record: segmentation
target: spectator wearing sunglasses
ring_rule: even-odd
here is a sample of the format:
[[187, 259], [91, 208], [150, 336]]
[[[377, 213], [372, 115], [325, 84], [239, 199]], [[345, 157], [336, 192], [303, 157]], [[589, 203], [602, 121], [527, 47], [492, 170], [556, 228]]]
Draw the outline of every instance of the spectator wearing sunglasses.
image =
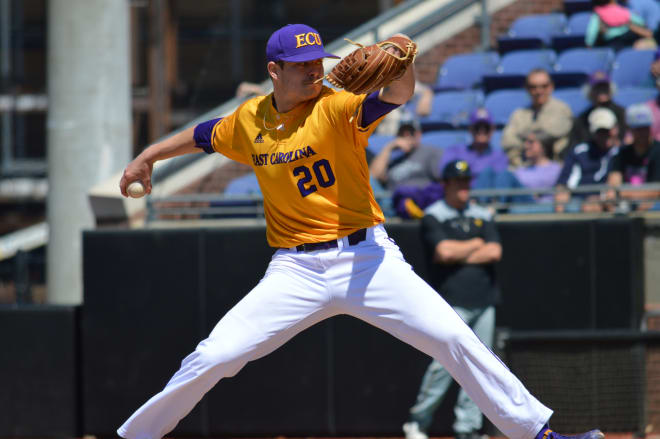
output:
[[573, 124], [573, 117], [570, 107], [565, 103], [553, 97], [554, 85], [548, 72], [543, 69], [533, 69], [526, 78], [526, 88], [529, 94], [531, 102], [530, 106], [516, 109], [510, 117], [508, 122], [503, 131], [501, 141], [502, 147], [508, 156], [510, 165], [515, 168], [522, 165], [523, 150], [526, 133], [537, 130], [544, 131], [547, 135], [557, 139], [553, 147], [553, 159], [559, 158], [563, 150], [568, 145], [568, 137]]

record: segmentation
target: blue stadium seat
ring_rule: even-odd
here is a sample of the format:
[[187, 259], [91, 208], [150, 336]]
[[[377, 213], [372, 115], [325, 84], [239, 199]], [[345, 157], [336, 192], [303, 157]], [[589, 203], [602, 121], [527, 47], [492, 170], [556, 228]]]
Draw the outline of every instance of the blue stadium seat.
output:
[[224, 194], [227, 195], [261, 195], [261, 190], [257, 181], [256, 174], [250, 173], [231, 180], [225, 189]]
[[550, 49], [539, 49], [537, 50], [526, 50], [516, 51], [508, 53], [501, 58], [498, 72], [502, 74], [526, 75], [532, 70], [536, 68], [543, 68], [549, 71], [554, 70], [554, 65], [556, 61], [556, 53]]
[[540, 38], [536, 37], [522, 37], [500, 36], [497, 39], [497, 49], [499, 53], [503, 55], [510, 52], [519, 50], [540, 49], [544, 47], [545, 45], [544, 41]]
[[369, 138], [368, 144], [367, 148], [375, 155], [379, 153], [385, 145], [396, 137], [392, 135], [386, 135], [372, 134]]
[[[576, 48], [585, 47], [585, 36], [587, 25], [591, 15], [591, 5], [589, 8], [589, 12], [578, 12], [570, 16], [568, 20], [565, 34], [553, 36], [551, 47], [559, 53], [572, 48]], [[590, 4], [590, 0], [586, 1]]]
[[526, 79], [526, 75], [520, 74], [491, 74], [483, 76], [483, 91], [487, 94], [497, 90], [522, 88], [525, 87]]
[[624, 107], [627, 107], [633, 104], [646, 102], [653, 99], [657, 96], [658, 92], [656, 89], [644, 87], [630, 87], [628, 88], [618, 89], [613, 97], [614, 102]]
[[441, 148], [445, 148], [459, 144], [466, 144], [471, 142], [471, 136], [467, 130], [440, 130], [438, 131], [432, 131], [424, 132], [422, 136], [421, 143], [425, 145]]
[[532, 70], [536, 68], [543, 68], [551, 72], [554, 70], [554, 64], [556, 60], [556, 54], [553, 50], [547, 49], [539, 49], [535, 50], [524, 50], [514, 51], [506, 54], [501, 57], [499, 66], [496, 74], [483, 75], [483, 86], [484, 90], [487, 94], [497, 90], [524, 87], [526, 75]]
[[509, 29], [508, 36], [514, 37], [540, 38], [545, 44], [549, 45], [553, 35], [564, 33], [567, 23], [565, 14], [559, 13], [552, 13], [550, 14], [528, 15], [520, 17], [513, 22]]
[[582, 72], [552, 72], [551, 77], [554, 83], [555, 89], [562, 88], [570, 88], [581, 87], [587, 83], [589, 79], [589, 74]]
[[580, 114], [588, 108], [591, 104], [587, 97], [586, 97], [582, 88], [565, 88], [556, 90], [553, 94], [553, 97], [562, 101], [568, 105], [575, 116]]
[[580, 48], [585, 47], [585, 35], [559, 35], [553, 37], [551, 46], [558, 54], [566, 50], [574, 48]]
[[493, 131], [491, 139], [490, 144], [493, 149], [501, 149], [501, 143], [502, 131], [503, 130], [497, 129]]
[[617, 55], [612, 71], [612, 80], [619, 88], [630, 87], [655, 87], [654, 81], [650, 72], [650, 65], [652, 64], [655, 50], [636, 50], [627, 48], [620, 51]]
[[495, 124], [498, 126], [502, 126], [506, 124], [513, 111], [519, 108], [529, 106], [531, 102], [528, 93], [524, 90], [515, 89], [511, 90], [498, 90], [491, 93], [487, 96], [484, 103], [484, 107], [488, 109], [492, 116]]
[[566, 33], [569, 35], [579, 35], [584, 36], [586, 33], [588, 23], [593, 12], [589, 11], [582, 12], [576, 13], [569, 17], [566, 28]]
[[555, 67], [558, 72], [582, 72], [589, 75], [596, 71], [601, 71], [610, 72], [615, 59], [615, 54], [613, 50], [609, 48], [576, 48], [562, 52], [558, 58]]
[[469, 115], [474, 109], [478, 108], [483, 101], [483, 93], [479, 90], [465, 90], [461, 91], [451, 91], [439, 92], [434, 95], [431, 112], [428, 116], [420, 118], [420, 122], [424, 130], [442, 129], [448, 126], [457, 127], [464, 126], [468, 124]]
[[449, 58], [445, 61], [439, 70], [436, 85], [436, 90], [451, 89], [466, 89], [471, 88], [481, 83], [483, 75], [495, 72], [499, 62], [499, 55], [495, 52], [484, 52], [482, 53], [475, 53], [456, 55]]

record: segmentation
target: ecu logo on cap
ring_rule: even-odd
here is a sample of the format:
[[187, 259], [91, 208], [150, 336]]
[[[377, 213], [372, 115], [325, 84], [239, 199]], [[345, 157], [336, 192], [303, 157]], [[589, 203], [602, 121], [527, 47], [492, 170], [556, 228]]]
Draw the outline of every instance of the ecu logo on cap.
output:
[[309, 32], [307, 33], [299, 34], [295, 35], [296, 43], [296, 48], [313, 45], [317, 45], [322, 46], [321, 38], [318, 33]]
[[455, 167], [456, 165], [456, 169], [462, 172], [465, 172], [468, 168], [468, 164], [466, 161], [460, 160], [462, 161], [457, 161]]

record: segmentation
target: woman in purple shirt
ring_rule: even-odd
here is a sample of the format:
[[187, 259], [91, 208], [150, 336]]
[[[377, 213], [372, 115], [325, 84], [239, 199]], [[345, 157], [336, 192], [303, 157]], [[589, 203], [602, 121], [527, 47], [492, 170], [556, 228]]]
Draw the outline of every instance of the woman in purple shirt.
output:
[[[501, 171], [487, 170], [481, 173], [473, 185], [475, 189], [512, 188], [528, 188], [537, 189], [550, 188], [554, 186], [561, 171], [561, 165], [551, 159], [553, 152], [553, 144], [556, 139], [542, 130], [537, 129], [526, 133], [524, 140], [524, 165], [512, 171]], [[552, 201], [552, 195], [533, 196], [529, 195], [501, 197], [501, 201], [506, 202], [528, 203], [533, 202]]]

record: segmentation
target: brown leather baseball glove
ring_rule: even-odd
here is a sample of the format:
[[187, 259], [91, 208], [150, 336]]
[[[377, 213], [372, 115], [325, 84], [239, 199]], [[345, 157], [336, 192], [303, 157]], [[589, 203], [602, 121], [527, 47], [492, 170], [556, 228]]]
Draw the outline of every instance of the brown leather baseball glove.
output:
[[327, 76], [328, 81], [333, 85], [355, 94], [367, 94], [386, 86], [392, 81], [401, 77], [405, 72], [407, 68], [414, 60], [417, 53], [417, 46], [411, 39], [398, 35], [366, 47], [358, 43], [346, 40], [360, 47], [342, 59]]

